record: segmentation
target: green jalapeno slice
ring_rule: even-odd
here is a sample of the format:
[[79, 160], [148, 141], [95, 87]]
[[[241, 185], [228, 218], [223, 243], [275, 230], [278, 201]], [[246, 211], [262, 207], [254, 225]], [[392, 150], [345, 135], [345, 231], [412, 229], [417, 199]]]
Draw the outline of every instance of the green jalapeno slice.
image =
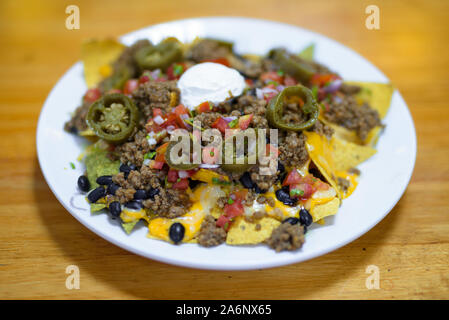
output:
[[314, 68], [309, 64], [300, 58], [296, 56], [290, 54], [284, 49], [274, 49], [269, 52], [269, 57], [273, 59], [274, 63], [283, 71], [292, 76], [297, 80], [303, 83], [307, 83], [312, 76], [315, 72]]
[[93, 103], [89, 108], [86, 120], [88, 125], [95, 133], [98, 137], [115, 144], [124, 142], [133, 132], [139, 120], [139, 111], [131, 99], [124, 95], [119, 93], [105, 95]]
[[[221, 168], [226, 171], [236, 173], [242, 173], [248, 170], [257, 163], [258, 145], [258, 137], [257, 130], [256, 128], [255, 141], [248, 141], [244, 140], [244, 149], [243, 147], [244, 154], [237, 154], [237, 139], [234, 145], [234, 138], [238, 139], [241, 134], [245, 140], [245, 131], [241, 131], [236, 134], [232, 136], [227, 138], [223, 143], [222, 161]], [[228, 163], [226, 160], [226, 150], [228, 143], [232, 143], [233, 147], [232, 152], [232, 163]]]
[[164, 71], [167, 68], [173, 63], [182, 60], [183, 54], [182, 46], [180, 42], [175, 38], [168, 38], [154, 46], [147, 46], [140, 49], [135, 53], [135, 58], [139, 66], [143, 70], [149, 70], [160, 69]]
[[[279, 129], [294, 131], [300, 131], [312, 127], [317, 120], [319, 115], [319, 108], [317, 103], [313, 96], [312, 92], [307, 88], [301, 85], [287, 87], [272, 99], [270, 101], [267, 107], [266, 117], [270, 125]], [[294, 123], [294, 124], [283, 121], [283, 114], [285, 99], [294, 97], [299, 97], [304, 103], [301, 110], [310, 117], [307, 121], [300, 123]]]
[[165, 154], [165, 160], [169, 167], [176, 170], [191, 170], [196, 168], [200, 165], [199, 164], [191, 163], [174, 163], [173, 159], [171, 157], [172, 151], [174, 147], [178, 142], [174, 141], [170, 141], [167, 147]]

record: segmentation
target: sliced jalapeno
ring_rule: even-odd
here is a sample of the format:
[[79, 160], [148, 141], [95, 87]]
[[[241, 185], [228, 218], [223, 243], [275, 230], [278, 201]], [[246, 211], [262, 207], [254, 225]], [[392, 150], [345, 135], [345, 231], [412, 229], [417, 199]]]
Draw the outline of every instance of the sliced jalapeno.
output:
[[86, 120], [88, 125], [95, 133], [99, 137], [111, 143], [119, 143], [123, 142], [131, 135], [139, 120], [139, 111], [130, 98], [119, 93], [105, 95], [93, 103], [89, 108]]
[[307, 83], [312, 76], [315, 72], [314, 68], [309, 64], [300, 58], [296, 56], [290, 54], [284, 49], [274, 49], [269, 52], [269, 57], [273, 59], [274, 63], [283, 71], [292, 76], [297, 80], [303, 83]]
[[[239, 173], [245, 172], [257, 163], [258, 143], [257, 145], [258, 138], [256, 129], [256, 141], [248, 141], [248, 143], [244, 142], [243, 150], [244, 154], [237, 154], [237, 140], [236, 141], [235, 146], [233, 140], [236, 136], [236, 140], [241, 135], [245, 136], [245, 131], [241, 131], [225, 140], [223, 143], [222, 161], [221, 168], [226, 171], [230, 172]], [[233, 147], [232, 159], [232, 163], [229, 163], [226, 158], [226, 150], [228, 143], [232, 143]], [[245, 150], [247, 150], [246, 155]], [[252, 143], [253, 144], [247, 144]]]
[[[319, 108], [317, 103], [313, 96], [312, 92], [307, 88], [301, 85], [297, 85], [288, 87], [287, 87], [270, 101], [267, 107], [266, 117], [270, 125], [279, 129], [294, 131], [299, 131], [304, 130], [312, 126], [317, 121], [319, 114]], [[305, 114], [309, 115], [309, 119], [304, 122], [291, 124], [283, 121], [283, 112], [285, 100], [286, 98], [299, 97], [304, 103], [302, 110]]]
[[174, 146], [180, 142], [172, 141], [168, 144], [165, 154], [165, 160], [169, 167], [178, 170], [191, 170], [196, 168], [200, 165], [193, 163], [174, 163], [173, 159], [171, 157], [171, 153]]
[[117, 68], [111, 76], [103, 80], [100, 86], [103, 92], [107, 92], [112, 89], [122, 89], [128, 79], [129, 80], [132, 76], [132, 72], [128, 66], [124, 65], [122, 65]]
[[160, 69], [164, 70], [169, 67], [173, 63], [182, 60], [183, 55], [182, 46], [180, 42], [175, 38], [168, 38], [154, 46], [147, 46], [140, 49], [135, 53], [135, 58], [140, 68], [143, 70], [147, 69], [148, 70]]

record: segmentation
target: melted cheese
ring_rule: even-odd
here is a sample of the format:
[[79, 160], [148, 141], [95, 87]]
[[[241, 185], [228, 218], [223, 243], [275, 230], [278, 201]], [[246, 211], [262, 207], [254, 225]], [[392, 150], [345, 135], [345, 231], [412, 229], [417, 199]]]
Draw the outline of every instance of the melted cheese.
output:
[[148, 236], [167, 241], [169, 241], [169, 229], [172, 224], [178, 222], [184, 226], [185, 232], [183, 242], [187, 242], [193, 239], [197, 235], [200, 230], [202, 222], [205, 216], [210, 213], [210, 212], [215, 205], [219, 197], [225, 196], [225, 192], [218, 186], [202, 185], [197, 188], [194, 192], [189, 195], [193, 203], [188, 212], [182, 216], [172, 219], [164, 218], [160, 217], [150, 220], [148, 224], [149, 232]]

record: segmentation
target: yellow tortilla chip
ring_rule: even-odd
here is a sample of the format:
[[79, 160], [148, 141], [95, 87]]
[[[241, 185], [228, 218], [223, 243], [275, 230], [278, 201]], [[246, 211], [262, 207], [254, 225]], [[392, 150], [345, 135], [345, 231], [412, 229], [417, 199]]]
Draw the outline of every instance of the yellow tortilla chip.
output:
[[314, 223], [319, 221], [325, 217], [336, 214], [339, 208], [340, 204], [340, 201], [337, 197], [332, 200], [326, 203], [317, 205], [312, 208], [310, 212], [313, 218]]
[[310, 157], [321, 173], [325, 177], [328, 182], [336, 191], [340, 199], [342, 196], [340, 190], [337, 183], [337, 179], [334, 172], [336, 172], [333, 154], [333, 149], [330, 141], [326, 137], [313, 132], [303, 131], [307, 138], [306, 143], [306, 148]]
[[[230, 245], [235, 245], [256, 244], [260, 243], [264, 241], [270, 237], [273, 230], [282, 223], [277, 220], [269, 217], [265, 217], [253, 223], [246, 222], [244, 218], [240, 216], [236, 218], [236, 219], [229, 229], [227, 236], [226, 243]], [[261, 228], [258, 230], [256, 230], [256, 224], [260, 224]]]
[[[355, 97], [360, 105], [366, 102], [374, 109], [378, 111], [381, 119], [385, 117], [389, 109], [394, 88], [391, 84], [368, 82], [346, 81], [344, 82], [351, 85], [361, 86], [361, 90]], [[331, 123], [320, 117], [320, 120], [333, 129], [334, 129], [334, 136], [344, 140], [358, 144], [370, 146], [374, 147], [382, 130], [382, 127], [378, 126], [372, 129], [368, 134], [364, 141], [361, 140], [354, 131], [345, 128], [335, 124]]]
[[337, 171], [346, 171], [354, 167], [368, 159], [375, 154], [377, 150], [368, 146], [359, 145], [352, 142], [349, 142], [333, 136], [331, 143], [333, 152], [334, 168]]
[[122, 52], [125, 46], [117, 41], [112, 39], [97, 40], [93, 39], [85, 41], [82, 45], [81, 56], [84, 66], [84, 74], [86, 83], [89, 88], [96, 85], [105, 77], [106, 77], [112, 73], [112, 69], [110, 65]]

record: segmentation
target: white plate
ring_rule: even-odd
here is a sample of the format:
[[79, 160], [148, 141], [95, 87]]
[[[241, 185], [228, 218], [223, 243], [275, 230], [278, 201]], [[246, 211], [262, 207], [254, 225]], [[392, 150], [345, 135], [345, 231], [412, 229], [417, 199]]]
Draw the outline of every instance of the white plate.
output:
[[[194, 244], [172, 245], [168, 243], [146, 238], [147, 228], [142, 224], [128, 236], [107, 214], [91, 215], [82, 195], [77, 195], [76, 179], [84, 170], [81, 164], [75, 160], [82, 150], [83, 140], [63, 131], [63, 124], [69, 119], [69, 115], [79, 104], [86, 88], [83, 78], [83, 66], [79, 61], [65, 73], [48, 96], [40, 115], [37, 132], [37, 148], [40, 165], [49, 186], [63, 206], [77, 219], [96, 234], [125, 249], [140, 255], [167, 263], [189, 267], [208, 269], [231, 270], [257, 269], [284, 265], [304, 261], [327, 253], [341, 247], [366, 233], [388, 214], [401, 197], [411, 177], [416, 155], [416, 136], [412, 118], [402, 97], [396, 90], [393, 96], [391, 107], [385, 120], [386, 128], [378, 143], [378, 153], [360, 166], [362, 173], [359, 185], [353, 195], [344, 201], [337, 215], [326, 219], [326, 225], [312, 227], [307, 234], [304, 246], [300, 251], [277, 253], [262, 245], [256, 246], [235, 247], [224, 245], [213, 248], [204, 248]], [[312, 42], [316, 44], [316, 60], [336, 71], [346, 80], [389, 82], [387, 78], [372, 64], [352, 50], [324, 36], [293, 26], [269, 21], [241, 18], [218, 17], [192, 19], [169, 22], [142, 29], [123, 36], [121, 40], [128, 45], [141, 38], [148, 38], [155, 43], [168, 36], [174, 36], [187, 43], [197, 37], [213, 37], [233, 41], [237, 52], [263, 54], [273, 47], [283, 46], [294, 52], [298, 52]], [[76, 170], [70, 169], [70, 162], [75, 162]]]

